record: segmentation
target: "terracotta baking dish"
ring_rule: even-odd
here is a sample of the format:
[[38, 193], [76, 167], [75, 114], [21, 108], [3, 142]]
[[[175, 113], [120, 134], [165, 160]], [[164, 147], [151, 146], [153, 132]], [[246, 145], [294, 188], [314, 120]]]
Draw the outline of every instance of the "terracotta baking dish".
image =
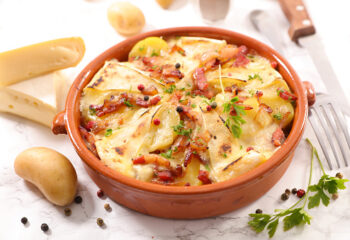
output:
[[[282, 56], [272, 49], [259, 41], [238, 33], [222, 29], [207, 27], [176, 27], [148, 32], [126, 39], [104, 52], [92, 61], [77, 77], [71, 87], [67, 98], [65, 111], [58, 114], [54, 120], [52, 129], [55, 134], [68, 134], [78, 154], [83, 161], [86, 170], [94, 182], [113, 200], [127, 207], [142, 213], [164, 218], [191, 219], [208, 217], [226, 213], [246, 205], [259, 198], [273, 186], [281, 177], [288, 167], [292, 159], [294, 151], [302, 136], [307, 116], [308, 106], [307, 94], [311, 103], [314, 99], [314, 92], [311, 85], [306, 82], [302, 83], [296, 73], [291, 66]], [[87, 149], [81, 136], [79, 130], [80, 117], [79, 104], [82, 89], [88, 84], [94, 75], [103, 65], [105, 61], [114, 58], [122, 61], [127, 60], [128, 53], [136, 42], [150, 36], [196, 36], [223, 39], [230, 43], [239, 45], [243, 44], [250, 48], [254, 49], [261, 55], [278, 63], [278, 70], [298, 97], [296, 104], [295, 118], [289, 136], [281, 147], [268, 161], [242, 176], [227, 181], [209, 185], [185, 187], [164, 186], [140, 181], [123, 175], [107, 167]]]

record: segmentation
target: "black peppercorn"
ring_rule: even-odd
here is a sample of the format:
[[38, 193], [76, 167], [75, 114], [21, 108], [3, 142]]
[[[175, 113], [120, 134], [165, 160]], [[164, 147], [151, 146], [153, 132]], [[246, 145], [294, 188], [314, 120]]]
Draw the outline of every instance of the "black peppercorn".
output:
[[111, 209], [110, 204], [106, 203], [105, 205], [104, 203], [104, 207], [106, 211], [111, 211]]
[[291, 191], [288, 189], [286, 189], [285, 192], [287, 195], [290, 195]]
[[295, 188], [292, 189], [292, 194], [296, 194], [298, 190]]
[[211, 106], [212, 109], [215, 109], [217, 107], [217, 103], [216, 102], [212, 102], [210, 106]]
[[144, 98], [145, 101], [148, 101], [149, 100], [149, 96], [145, 95]]
[[66, 216], [70, 216], [72, 212], [70, 208], [66, 208], [65, 207], [64, 212]]
[[47, 232], [49, 229], [49, 227], [46, 223], [42, 223], [44, 224], [41, 224], [41, 229], [43, 232]]
[[258, 214], [260, 214], [264, 212], [260, 209], [256, 209], [255, 213]]
[[281, 200], [285, 201], [290, 197], [285, 193], [283, 193], [281, 196]]
[[335, 200], [339, 197], [338, 193], [334, 193], [333, 195], [332, 193], [332, 199]]
[[177, 106], [176, 111], [180, 113], [183, 112], [183, 107], [181, 106]]
[[179, 69], [181, 66], [181, 64], [180, 63], [176, 63], [175, 66], [175, 68]]
[[338, 172], [336, 175], [337, 178], [342, 179], [343, 177], [342, 173]]
[[21, 219], [21, 223], [25, 225], [28, 221], [29, 220], [25, 217], [22, 217]]
[[74, 202], [78, 204], [82, 203], [82, 197], [80, 196], [76, 196], [74, 200]]
[[97, 218], [97, 220], [96, 221], [98, 226], [102, 227], [104, 224], [104, 222], [102, 218]]

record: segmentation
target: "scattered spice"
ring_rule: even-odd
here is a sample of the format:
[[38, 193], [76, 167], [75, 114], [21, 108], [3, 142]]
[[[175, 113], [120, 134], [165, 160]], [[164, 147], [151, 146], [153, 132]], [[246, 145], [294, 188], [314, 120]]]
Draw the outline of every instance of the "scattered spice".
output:
[[342, 173], [338, 172], [337, 174], [336, 172], [336, 177], [340, 179], [343, 179], [343, 177]]
[[284, 193], [281, 195], [281, 200], [285, 201], [288, 200], [289, 196], [288, 194]]
[[41, 224], [41, 229], [43, 232], [47, 232], [49, 229], [49, 227], [46, 223], [42, 223], [44, 224]]
[[65, 208], [64, 210], [65, 216], [70, 216], [72, 212], [70, 208]]
[[149, 96], [147, 95], [144, 96], [144, 101], [148, 101], [149, 100]]
[[255, 213], [260, 214], [264, 212], [260, 209], [256, 209]]
[[97, 225], [101, 227], [104, 226], [104, 222], [102, 218], [97, 218], [96, 223], [97, 221]]
[[181, 106], [177, 106], [176, 109], [177, 112], [179, 113], [183, 112], [183, 107]]
[[207, 105], [206, 109], [207, 111], [211, 111], [212, 109], [213, 108], [209, 105]]
[[21, 223], [25, 225], [28, 221], [29, 220], [25, 217], [22, 217], [21, 219]]
[[296, 194], [298, 190], [295, 188], [292, 189], [292, 194]]
[[157, 118], [156, 119], [155, 118], [153, 122], [155, 125], [159, 125], [160, 124], [160, 120]]
[[339, 197], [338, 193], [334, 193], [333, 195], [332, 193], [332, 199], [335, 200]]
[[104, 196], [104, 193], [101, 189], [97, 191], [97, 195], [100, 199], [101, 198]]
[[305, 190], [301, 189], [300, 188], [297, 192], [297, 196], [300, 198], [302, 198], [305, 194]]
[[82, 203], [82, 197], [80, 196], [76, 196], [74, 200], [74, 202], [78, 204]]
[[[246, 152], [248, 152], [252, 150], [254, 150], [254, 148], [250, 146], [251, 147], [247, 147]], [[242, 146], [242, 145], [241, 144], [241, 146]]]
[[181, 65], [180, 63], [176, 63], [175, 66], [176, 69], [178, 69], [182, 66]]
[[110, 204], [106, 203], [105, 205], [104, 203], [104, 207], [106, 211], [111, 211], [111, 207]]
[[217, 107], [217, 103], [216, 102], [212, 102], [210, 106], [211, 106], [212, 109], [215, 109]]
[[290, 195], [291, 192], [290, 189], [286, 189], [285, 192], [287, 195]]
[[137, 86], [138, 90], [142, 92], [145, 88], [146, 87], [142, 84], [140, 84]]

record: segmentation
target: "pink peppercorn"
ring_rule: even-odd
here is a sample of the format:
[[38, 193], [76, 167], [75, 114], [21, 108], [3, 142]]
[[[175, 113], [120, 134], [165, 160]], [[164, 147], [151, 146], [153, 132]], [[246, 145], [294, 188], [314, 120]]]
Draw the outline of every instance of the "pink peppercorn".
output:
[[101, 198], [104, 196], [104, 193], [101, 189], [97, 191], [97, 195], [100, 199]]
[[138, 90], [142, 92], [145, 88], [146, 87], [142, 84], [139, 84], [137, 88], [138, 88]]
[[155, 125], [159, 125], [160, 124], [160, 120], [157, 118], [153, 120], [153, 122]]

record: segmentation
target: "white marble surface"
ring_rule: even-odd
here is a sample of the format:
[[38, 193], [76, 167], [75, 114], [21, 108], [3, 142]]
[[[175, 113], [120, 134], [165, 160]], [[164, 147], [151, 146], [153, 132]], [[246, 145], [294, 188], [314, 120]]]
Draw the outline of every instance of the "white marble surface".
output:
[[[306, 187], [310, 157], [309, 149], [302, 139], [292, 163], [284, 176], [273, 188], [257, 201], [239, 210], [214, 218], [186, 221], [160, 219], [143, 215], [122, 207], [108, 199], [100, 199], [95, 195], [98, 189], [85, 172], [80, 160], [66, 136], [55, 136], [46, 128], [26, 120], [7, 114], [0, 113], [0, 142], [2, 153], [0, 164], [0, 239], [168, 239], [267, 239], [267, 235], [263, 233], [257, 235], [247, 226], [248, 214], [261, 207], [265, 212], [271, 212], [276, 208], [283, 208], [292, 205], [296, 199], [292, 197], [285, 203], [278, 199], [285, 188]], [[0, 0], [0, 52], [28, 44], [55, 38], [75, 35], [83, 37], [86, 43], [87, 51], [82, 63], [78, 67], [64, 71], [72, 78], [97, 54], [123, 39], [109, 25], [106, 18], [106, 9], [112, 1], [102, 0], [65, 0], [55, 1], [35, 0], [31, 1], [19, 0]], [[79, 194], [84, 198], [81, 205], [74, 204], [70, 206], [73, 212], [69, 218], [65, 216], [61, 207], [56, 207], [46, 201], [37, 189], [16, 176], [13, 169], [13, 161], [19, 152], [31, 146], [44, 146], [54, 148], [67, 156], [71, 160], [77, 171], [79, 180]], [[348, 0], [308, 0], [306, 2], [317, 29], [324, 43], [328, 55], [345, 91], [349, 97], [350, 87], [348, 80], [348, 65], [350, 30], [347, 25], [350, 21], [348, 10], [350, 6]], [[244, 33], [266, 42], [264, 37], [255, 32], [248, 20], [248, 12], [258, 8], [267, 10], [274, 15], [284, 34], [284, 53], [296, 69], [303, 80], [313, 81], [319, 91], [327, 91], [317, 79], [317, 75], [305, 50], [299, 48], [288, 40], [287, 33], [288, 25], [275, 0], [234, 0], [226, 20], [214, 25]], [[279, 228], [274, 239], [327, 239], [350, 240], [350, 190], [341, 192], [339, 199], [331, 202], [330, 206], [309, 210], [313, 217], [311, 225], [284, 232]], [[167, 11], [161, 10], [153, 0], [135, 0], [134, 3], [142, 8], [148, 23], [143, 31], [173, 26], [204, 25], [199, 13], [195, 0], [179, 0]], [[102, 217], [106, 223], [106, 229], [101, 229], [96, 224], [96, 217]], [[46, 235], [39, 229], [42, 222], [48, 223], [51, 229]], [[113, 212], [106, 212], [102, 206], [107, 202], [111, 204]], [[29, 218], [29, 223], [25, 227], [19, 222], [22, 216]], [[350, 178], [350, 167], [341, 171]], [[314, 139], [312, 131], [308, 130], [304, 135]], [[320, 176], [316, 170], [314, 181]]]

